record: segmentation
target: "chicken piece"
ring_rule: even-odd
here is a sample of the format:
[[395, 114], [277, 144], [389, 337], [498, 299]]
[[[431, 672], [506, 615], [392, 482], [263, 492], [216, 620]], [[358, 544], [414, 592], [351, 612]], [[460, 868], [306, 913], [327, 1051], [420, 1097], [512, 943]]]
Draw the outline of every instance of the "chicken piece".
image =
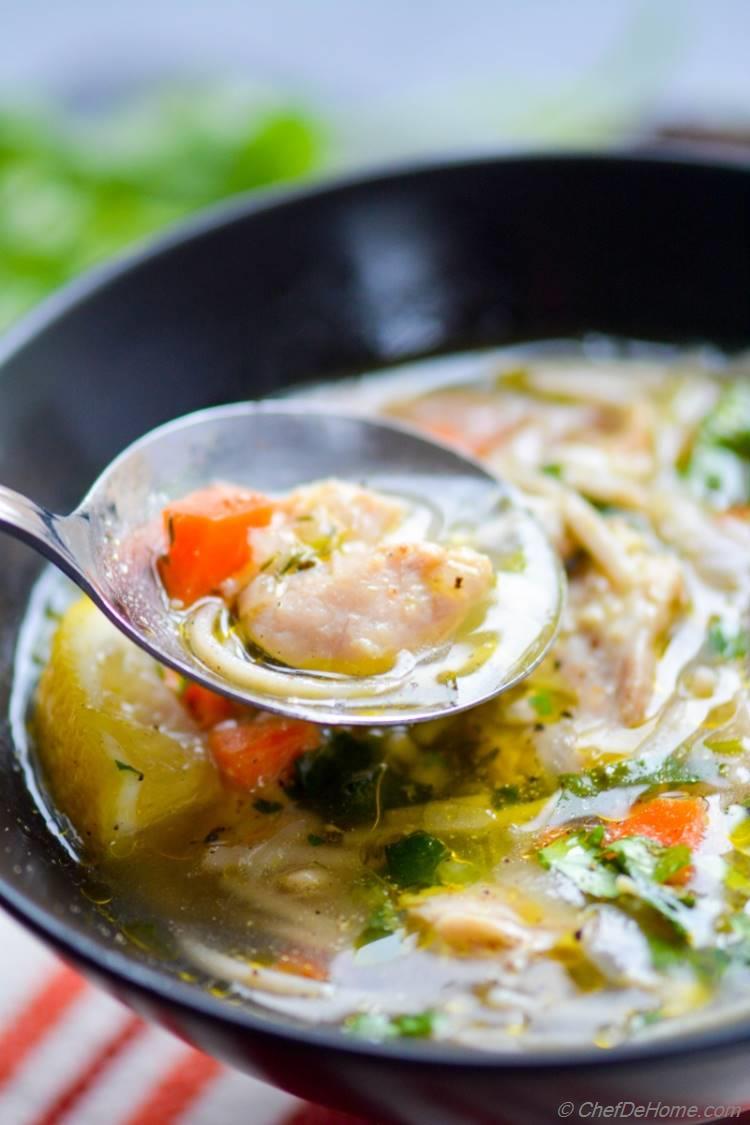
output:
[[621, 717], [626, 726], [633, 727], [644, 721], [653, 692], [657, 662], [657, 645], [685, 598], [684, 578], [681, 563], [674, 557], [663, 554], [644, 558], [639, 564], [637, 586], [625, 599], [624, 619], [630, 623], [624, 640], [618, 673], [618, 694]]
[[663, 383], [663, 372], [652, 365], [630, 363], [624, 371], [619, 362], [599, 362], [596, 369], [576, 363], [538, 361], [524, 373], [524, 385], [535, 394], [557, 400], [567, 401], [578, 400], [603, 407], [625, 410], [631, 407], [637, 407], [650, 390], [657, 388]]
[[579, 492], [587, 498], [596, 502], [628, 508], [641, 509], [646, 506], [646, 493], [642, 485], [631, 477], [625, 466], [620, 466], [607, 451], [591, 443], [587, 444], [571, 442], [554, 451], [550, 456], [551, 463], [560, 466], [560, 474], [566, 486]]
[[741, 519], [729, 513], [711, 513], [693, 499], [674, 491], [665, 491], [651, 496], [649, 511], [659, 535], [690, 561], [700, 576], [709, 584], [721, 590], [732, 591], [739, 589], [745, 580], [750, 542], [750, 533]]
[[628, 590], [633, 582], [633, 570], [624, 545], [596, 508], [576, 492], [557, 481], [539, 473], [520, 469], [506, 474], [520, 487], [539, 497], [543, 497], [556, 509], [567, 534], [587, 552], [606, 576], [614, 589], [621, 592]]
[[340, 539], [355, 539], [361, 542], [375, 544], [399, 525], [405, 514], [404, 505], [397, 500], [343, 481], [326, 480], [295, 489], [280, 505], [285, 517], [294, 522], [294, 530], [299, 538], [308, 543], [320, 537], [336, 536]]
[[591, 556], [609, 580], [614, 589], [625, 592], [632, 584], [633, 578], [632, 567], [618, 538], [612, 531], [607, 521], [598, 513], [594, 507], [576, 493], [566, 490], [562, 502], [562, 506], [565, 522], [570, 532], [579, 543]]
[[574, 625], [581, 629], [605, 674], [605, 679], [613, 679], [620, 718], [627, 727], [637, 726], [646, 719], [656, 677], [659, 643], [685, 602], [685, 588], [683, 568], [678, 558], [665, 552], [655, 552], [633, 531], [617, 521], [610, 521], [609, 533], [627, 558], [632, 575], [631, 588], [618, 593], [593, 569], [570, 585], [570, 608]]
[[410, 919], [433, 933], [437, 938], [461, 952], [474, 953], [481, 951], [491, 952], [513, 950], [529, 954], [541, 953], [553, 947], [560, 935], [542, 926], [533, 926], [523, 921], [501, 893], [493, 886], [480, 884], [467, 891], [433, 895], [424, 899], [408, 911]]
[[647, 939], [636, 921], [613, 906], [599, 904], [590, 909], [579, 931], [581, 946], [589, 959], [609, 981], [618, 986], [654, 987], [658, 978], [652, 967], [651, 954]]
[[353, 541], [374, 545], [398, 527], [404, 519], [406, 509], [402, 503], [381, 494], [341, 481], [327, 480], [296, 489], [285, 498], [276, 502], [273, 518], [268, 526], [254, 529], [251, 534], [252, 566], [221, 587], [226, 598], [233, 598], [257, 572], [268, 570], [275, 575], [304, 567]]
[[404, 402], [389, 405], [387, 412], [390, 416], [406, 421], [440, 440], [478, 456], [484, 456], [494, 447], [503, 443], [527, 422], [530, 405], [525, 397], [509, 394], [500, 399], [495, 391], [476, 387], [447, 387]]
[[485, 601], [494, 580], [490, 559], [468, 548], [448, 549], [429, 542], [375, 546], [356, 544], [308, 567], [284, 574], [262, 573], [242, 591], [237, 608], [248, 638], [279, 661], [296, 668], [369, 676], [391, 669], [401, 651], [417, 652], [449, 641], [471, 613]]

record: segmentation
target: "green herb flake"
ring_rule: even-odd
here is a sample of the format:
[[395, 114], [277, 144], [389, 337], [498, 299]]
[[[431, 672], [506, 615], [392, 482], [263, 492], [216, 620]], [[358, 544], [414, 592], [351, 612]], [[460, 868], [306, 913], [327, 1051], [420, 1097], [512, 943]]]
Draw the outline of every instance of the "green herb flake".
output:
[[381, 1013], [358, 1013], [345, 1020], [345, 1029], [358, 1037], [376, 1041], [381, 1041], [397, 1038], [428, 1038], [433, 1035], [436, 1024], [435, 1012], [429, 1011], [418, 1013], [389, 1017]]
[[330, 737], [319, 749], [304, 753], [295, 762], [295, 779], [291, 793], [301, 805], [316, 812], [327, 822], [342, 827], [348, 827], [375, 819], [380, 811], [425, 801], [431, 796], [431, 788], [412, 781], [393, 765], [384, 761], [382, 744], [377, 738], [340, 731]]
[[721, 755], [732, 756], [744, 753], [745, 747], [743, 738], [710, 738], [705, 741], [705, 746], [714, 753]]
[[576, 832], [560, 838], [538, 851], [537, 857], [542, 866], [549, 870], [555, 871], [569, 879], [582, 893], [601, 898], [617, 898], [617, 872], [612, 866], [604, 862], [600, 852], [600, 838], [592, 833]]
[[253, 808], [263, 814], [275, 814], [281, 811], [284, 807], [283, 803], [276, 801], [272, 801], [262, 798], [258, 798], [253, 803]]
[[372, 910], [356, 942], [358, 948], [391, 935], [399, 929], [401, 924], [400, 916], [390, 899], [385, 899]]
[[552, 715], [553, 711], [553, 702], [551, 694], [547, 691], [541, 690], [531, 694], [528, 698], [528, 702], [539, 717], [548, 717]]
[[421, 1013], [395, 1017], [392, 1022], [396, 1029], [398, 1036], [412, 1038], [430, 1038], [434, 1032], [436, 1019], [432, 1010]]
[[315, 567], [318, 561], [318, 554], [308, 547], [304, 547], [291, 553], [279, 571], [279, 576], [284, 576]]
[[549, 796], [557, 789], [554, 781], [541, 777], [530, 777], [520, 785], [508, 784], [495, 788], [491, 796], [492, 807], [498, 810], [517, 804], [530, 803]]
[[385, 848], [387, 876], [400, 887], [424, 887], [434, 885], [436, 881], [436, 871], [439, 865], [451, 853], [441, 840], [421, 830], [413, 832]]
[[541, 471], [546, 475], [558, 479], [562, 478], [563, 468], [559, 463], [550, 463], [543, 465]]
[[710, 620], [707, 635], [707, 643], [710, 651], [722, 660], [731, 660], [743, 658], [747, 656], [750, 648], [748, 634], [743, 630], [733, 633], [728, 632], [717, 617]]
[[642, 786], [649, 787], [665, 784], [693, 784], [701, 780], [698, 776], [690, 772], [680, 756], [672, 755], [656, 767], [648, 758], [629, 759], [597, 766], [579, 773], [559, 774], [558, 781], [561, 789], [577, 797], [585, 797], [594, 796], [601, 792], [621, 787]]
[[670, 942], [652, 936], [648, 939], [653, 967], [660, 972], [668, 972], [672, 969], [689, 968], [700, 981], [714, 987], [719, 981], [733, 959], [731, 954], [718, 947], [697, 949], [683, 943]]
[[691, 859], [690, 849], [685, 845], [675, 845], [667, 848], [657, 859], [653, 873], [656, 881], [663, 884], [689, 866]]
[[497, 570], [508, 573], [521, 573], [525, 571], [527, 567], [527, 560], [525, 552], [522, 547], [501, 556], [497, 561]]
[[313, 847], [317, 847], [321, 846], [325, 844], [325, 838], [311, 832], [307, 837], [307, 841], [309, 845]]
[[750, 458], [750, 388], [745, 381], [737, 380], [728, 385], [722, 392], [717, 404], [704, 421], [702, 428], [702, 436], [714, 444], [729, 450], [743, 458]]
[[687, 463], [682, 470], [693, 491], [706, 502], [719, 508], [747, 502], [750, 497], [750, 389], [744, 381], [737, 380], [723, 390], [715, 407], [705, 418], [698, 431]]
[[139, 781], [143, 781], [145, 776], [143, 772], [140, 771], [131, 765], [115, 758], [115, 764], [118, 771], [134, 773]]
[[554, 841], [537, 853], [538, 861], [547, 869], [556, 871], [570, 880], [582, 892], [595, 898], [614, 899], [627, 894], [639, 899], [667, 919], [681, 936], [689, 936], [692, 928], [692, 898], [663, 883], [690, 863], [690, 849], [680, 845], [668, 849], [645, 837], [633, 836], [605, 842], [603, 825], [588, 833], [574, 832]]

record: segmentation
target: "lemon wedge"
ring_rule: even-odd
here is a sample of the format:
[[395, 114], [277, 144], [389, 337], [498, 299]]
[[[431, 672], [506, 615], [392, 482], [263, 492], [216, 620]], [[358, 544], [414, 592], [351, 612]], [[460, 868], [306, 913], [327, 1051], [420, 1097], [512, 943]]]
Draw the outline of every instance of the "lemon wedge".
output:
[[55, 635], [48, 664], [40, 678], [33, 726], [40, 760], [55, 807], [72, 821], [87, 850], [119, 855], [131, 852], [141, 833], [169, 823], [188, 810], [192, 812], [218, 798], [220, 783], [197, 727], [165, 679], [160, 665], [126, 639], [86, 598], [68, 608]]

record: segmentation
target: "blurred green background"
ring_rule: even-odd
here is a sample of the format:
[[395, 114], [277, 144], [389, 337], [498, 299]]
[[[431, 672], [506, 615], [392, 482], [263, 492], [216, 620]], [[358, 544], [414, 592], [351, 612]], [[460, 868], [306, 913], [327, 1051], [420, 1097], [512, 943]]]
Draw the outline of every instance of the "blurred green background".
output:
[[[132, 0], [126, 8], [103, 5], [92, 0], [0, 0], [0, 331], [65, 280], [199, 209], [242, 191], [392, 159], [516, 148], [628, 145], [671, 133], [750, 135], [750, 7], [745, 0], [607, 0], [525, 0], [468, 0], [460, 7], [447, 0], [382, 0], [375, 6], [340, 0], [209, 0]], [[735, 143], [734, 158], [745, 158]]]
[[306, 176], [323, 161], [324, 143], [323, 126], [303, 111], [282, 105], [260, 110], [249, 97], [195, 88], [137, 97], [94, 121], [21, 110], [0, 112], [0, 331], [68, 278], [199, 209], [240, 192]]

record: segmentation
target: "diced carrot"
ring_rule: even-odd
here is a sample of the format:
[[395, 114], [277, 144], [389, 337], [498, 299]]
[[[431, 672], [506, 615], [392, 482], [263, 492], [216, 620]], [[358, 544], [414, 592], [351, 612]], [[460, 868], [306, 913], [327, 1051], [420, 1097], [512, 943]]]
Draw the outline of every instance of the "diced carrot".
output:
[[447, 444], [455, 446], [457, 449], [475, 456], [481, 456], [491, 447], [492, 442], [486, 435], [481, 438], [471, 435], [464, 430], [448, 422], [431, 421], [427, 423], [422, 423], [422, 427], [439, 440]]
[[750, 505], [744, 504], [734, 504], [718, 514], [716, 518], [721, 522], [728, 519], [747, 521], [750, 517]]
[[635, 805], [624, 819], [609, 825], [606, 832], [607, 842], [629, 836], [644, 836], [666, 847], [681, 845], [693, 848], [700, 844], [706, 832], [708, 818], [704, 800], [699, 797], [672, 797], [663, 796]]
[[231, 700], [196, 683], [191, 682], [187, 684], [182, 695], [182, 699], [188, 711], [200, 726], [206, 730], [232, 717], [235, 713], [235, 707]]
[[286, 953], [272, 966], [280, 971], [318, 981], [328, 980], [329, 976], [327, 968], [322, 964], [308, 956]]
[[197, 491], [167, 506], [162, 513], [169, 544], [167, 554], [158, 560], [159, 574], [169, 596], [188, 606], [199, 598], [214, 592], [221, 583], [247, 566], [252, 555], [248, 532], [251, 528], [268, 525], [273, 511], [273, 502], [265, 495], [244, 489], [215, 485]]
[[306, 751], [316, 748], [320, 741], [320, 730], [314, 724], [262, 712], [250, 720], [216, 727], [209, 733], [208, 743], [219, 770], [227, 779], [248, 790], [279, 780], [285, 776], [296, 758]]

